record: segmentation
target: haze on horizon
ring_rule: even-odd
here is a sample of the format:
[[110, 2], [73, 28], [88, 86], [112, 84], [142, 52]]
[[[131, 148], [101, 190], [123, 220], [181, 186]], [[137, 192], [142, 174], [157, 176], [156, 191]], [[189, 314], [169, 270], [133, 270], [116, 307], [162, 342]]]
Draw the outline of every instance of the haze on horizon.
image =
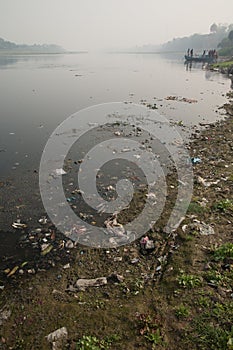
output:
[[152, 0], [126, 0], [122, 1], [110, 0], [20, 0], [0, 0], [0, 37], [21, 44], [57, 44], [68, 50], [122, 49], [149, 44], [159, 45], [176, 37], [188, 36], [194, 33], [208, 33], [211, 23], [233, 23], [233, 0], [224, 0], [220, 2], [197, 0], [179, 0], [175, 1], [167, 0], [160, 1]]

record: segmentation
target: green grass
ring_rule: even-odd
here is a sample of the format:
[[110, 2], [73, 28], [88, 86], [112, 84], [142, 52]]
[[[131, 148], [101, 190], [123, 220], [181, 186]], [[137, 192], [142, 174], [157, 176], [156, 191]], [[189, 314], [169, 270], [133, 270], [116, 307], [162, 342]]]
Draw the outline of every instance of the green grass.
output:
[[99, 347], [98, 344], [98, 339], [96, 337], [90, 336], [84, 336], [77, 342], [76, 346], [76, 350], [100, 350], [104, 348]]
[[223, 278], [223, 277], [219, 271], [211, 270], [206, 273], [205, 278], [208, 281], [206, 282], [212, 283], [216, 285], [218, 285], [222, 282]]
[[212, 270], [206, 273], [205, 277], [206, 281], [215, 285], [216, 286], [220, 286], [224, 288], [225, 289], [231, 289], [233, 277], [233, 271], [227, 269], [220, 272], [217, 270]]
[[189, 205], [187, 212], [189, 214], [199, 214], [204, 212], [205, 210], [200, 204], [195, 202], [191, 202]]
[[233, 302], [229, 302], [219, 303], [221, 302], [211, 303], [208, 302], [205, 307], [202, 313], [197, 317], [193, 321], [193, 326], [192, 341], [196, 340], [198, 344], [198, 349], [227, 350], [233, 349], [231, 344], [233, 339], [233, 329], [232, 325], [233, 319]]
[[233, 211], [233, 200], [227, 199], [223, 199], [225, 200], [220, 201], [215, 204], [214, 203], [214, 208], [219, 210], [220, 211], [225, 212], [229, 210]]
[[220, 261], [225, 259], [228, 258], [233, 259], [233, 243], [225, 243], [214, 251], [214, 258], [216, 261]]
[[196, 326], [197, 338], [196, 340], [198, 344], [198, 349], [218, 350], [222, 350], [233, 349], [227, 346], [229, 341], [232, 337], [232, 332], [225, 331], [225, 330], [217, 326], [215, 326], [210, 323], [204, 321], [202, 322], [197, 322]]
[[179, 285], [183, 287], [183, 288], [187, 288], [189, 289], [197, 287], [201, 285], [201, 281], [200, 277], [199, 277], [195, 275], [190, 274], [186, 274], [182, 272], [181, 271], [181, 275], [177, 278]]
[[211, 305], [211, 299], [207, 296], [200, 296], [199, 301], [198, 299], [198, 303], [201, 307], [205, 308], [209, 308]]
[[175, 313], [176, 317], [179, 319], [185, 318], [189, 316], [190, 312], [189, 308], [188, 308], [182, 304], [180, 306], [176, 308]]
[[136, 317], [137, 317], [137, 327], [139, 330], [139, 334], [144, 336], [145, 339], [150, 342], [152, 346], [151, 349], [157, 349], [157, 345], [160, 345], [164, 343], [163, 336], [161, 332], [160, 322], [159, 321], [155, 315], [148, 314], [138, 313]]
[[110, 349], [110, 348], [113, 343], [118, 341], [122, 339], [121, 338], [119, 335], [115, 334], [107, 336], [103, 339], [100, 339], [95, 336], [89, 335], [85, 335], [77, 341], [76, 346], [76, 350], [106, 350]]
[[156, 347], [155, 346], [163, 343], [163, 339], [161, 335], [161, 333], [159, 329], [156, 330], [156, 331], [152, 333], [148, 333], [145, 337], [151, 344], [152, 342], [152, 349], [156, 349]]
[[227, 61], [216, 63], [211, 65], [212, 68], [228, 68], [232, 66], [233, 66], [233, 60], [229, 61]]

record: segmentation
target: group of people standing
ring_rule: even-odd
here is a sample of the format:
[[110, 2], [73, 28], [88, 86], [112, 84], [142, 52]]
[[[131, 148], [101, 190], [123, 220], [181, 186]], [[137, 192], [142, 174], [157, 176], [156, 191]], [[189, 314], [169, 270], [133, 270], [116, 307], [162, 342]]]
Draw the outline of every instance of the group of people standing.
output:
[[193, 57], [193, 49], [190, 50], [188, 47], [187, 54], [188, 58], [189, 56], [192, 57]]
[[[211, 57], [217, 59], [218, 57], [217, 51], [215, 49], [213, 50], [204, 50], [202, 55], [203, 57], [206, 56]], [[187, 52], [187, 56], [189, 57], [193, 57], [194, 50], [192, 49], [188, 49]]]
[[207, 50], [204, 50], [203, 52], [203, 56], [209, 55], [207, 56], [210, 57], [217, 59], [218, 57], [217, 51], [215, 49], [213, 50], [209, 50], [207, 53]]

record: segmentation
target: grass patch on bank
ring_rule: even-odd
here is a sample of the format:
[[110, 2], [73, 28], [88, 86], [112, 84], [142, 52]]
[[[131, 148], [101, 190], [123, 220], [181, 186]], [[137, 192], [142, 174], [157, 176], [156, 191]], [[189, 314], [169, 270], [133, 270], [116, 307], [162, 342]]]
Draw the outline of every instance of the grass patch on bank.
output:
[[214, 251], [214, 257], [216, 261], [223, 260], [229, 258], [229, 259], [233, 259], [233, 243], [227, 243], [222, 245]]
[[212, 64], [211, 67], [212, 68], [228, 68], [232, 66], [233, 66], [233, 60], [229, 60], [231, 61], [226, 61]]

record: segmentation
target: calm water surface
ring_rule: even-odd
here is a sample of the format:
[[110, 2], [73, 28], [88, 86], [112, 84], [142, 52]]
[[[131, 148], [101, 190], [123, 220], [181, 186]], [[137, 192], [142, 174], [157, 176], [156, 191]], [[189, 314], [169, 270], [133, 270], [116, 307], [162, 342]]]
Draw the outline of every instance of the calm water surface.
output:
[[[1, 122], [0, 135], [0, 173], [2, 177], [16, 173], [38, 168], [39, 161], [45, 144], [52, 131], [64, 120], [72, 114], [83, 108], [101, 103], [123, 101], [138, 103], [142, 100], [157, 104], [159, 112], [174, 121], [183, 121], [184, 125], [189, 127], [202, 122], [215, 122], [220, 116], [220, 112], [216, 109], [226, 101], [224, 95], [230, 90], [230, 81], [222, 75], [203, 70], [201, 65], [193, 66], [191, 70], [184, 65], [182, 55], [136, 54], [69, 54], [63, 55], [0, 56], [0, 118]], [[192, 104], [164, 99], [170, 95], [195, 99], [199, 102]]]

